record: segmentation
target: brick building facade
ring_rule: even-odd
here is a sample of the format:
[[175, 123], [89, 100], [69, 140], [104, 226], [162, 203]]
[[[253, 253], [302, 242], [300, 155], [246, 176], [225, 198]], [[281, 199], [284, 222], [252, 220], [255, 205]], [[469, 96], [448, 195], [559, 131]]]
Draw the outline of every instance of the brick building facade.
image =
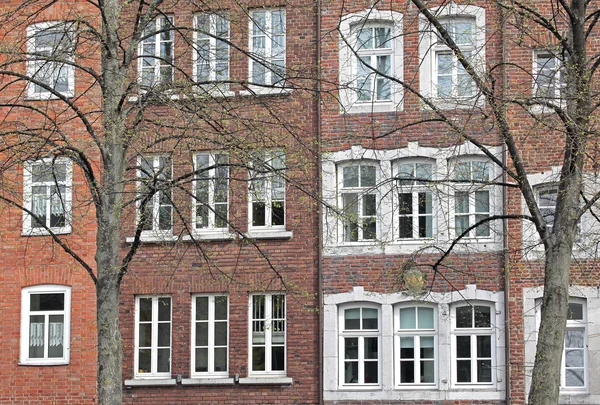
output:
[[[533, 228], [521, 219], [497, 219], [474, 226], [487, 218], [528, 214], [523, 200], [497, 163], [506, 161], [506, 150], [486, 102], [452, 52], [412, 3], [354, 1], [306, 3], [295, 1], [204, 4], [175, 2], [153, 17], [137, 48], [138, 59], [126, 73], [132, 84], [123, 102], [130, 111], [131, 149], [126, 177], [121, 256], [137, 248], [121, 287], [120, 322], [123, 345], [124, 404], [431, 404], [525, 404], [530, 382], [543, 281], [543, 248]], [[96, 356], [95, 289], [88, 272], [62, 248], [72, 249], [83, 262], [93, 264], [96, 245], [95, 214], [86, 177], [79, 166], [55, 151], [60, 144], [87, 152], [95, 171], [101, 170], [95, 145], [77, 114], [98, 119], [102, 96], [91, 74], [70, 64], [97, 70], [100, 50], [83, 28], [101, 26], [97, 10], [87, 2], [39, 4], [18, 10], [19, 1], [8, 1], [0, 34], [7, 50], [0, 55], [4, 76], [0, 127], [8, 143], [21, 139], [47, 140], [28, 149], [4, 150], [1, 288], [5, 361], [0, 389], [0, 404], [95, 404]], [[524, 39], [525, 27], [511, 22], [493, 1], [427, 4], [476, 69], [514, 99], [548, 98], [561, 104], [560, 59], [540, 31]], [[597, 220], [587, 214], [582, 217], [571, 277], [570, 317], [561, 378], [561, 403], [599, 404], [600, 382], [595, 380], [600, 344], [594, 319], [600, 307], [596, 269]], [[507, 111], [541, 209], [552, 219], [564, 141], [544, 106], [513, 103]], [[592, 191], [597, 183], [590, 156], [586, 183]], [[135, 15], [133, 10], [123, 15], [124, 42]]]

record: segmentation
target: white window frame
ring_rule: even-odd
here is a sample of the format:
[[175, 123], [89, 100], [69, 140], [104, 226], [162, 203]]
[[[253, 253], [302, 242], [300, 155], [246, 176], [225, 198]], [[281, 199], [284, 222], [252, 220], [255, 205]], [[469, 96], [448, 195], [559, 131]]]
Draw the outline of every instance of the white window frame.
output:
[[[556, 103], [561, 104], [564, 98], [566, 89], [563, 75], [565, 75], [564, 66], [559, 58], [550, 51], [536, 50], [533, 54], [533, 65], [532, 69], [533, 75], [533, 98], [542, 99], [545, 101], [553, 101]], [[540, 90], [539, 82], [540, 72], [542, 71], [542, 67], [538, 61], [538, 59], [543, 57], [554, 61], [553, 75], [549, 82], [549, 86], [554, 87], [554, 94], [542, 95], [537, 95]]]
[[[552, 232], [553, 227], [556, 213], [556, 204], [558, 196], [558, 185], [554, 184], [543, 184], [545, 185], [536, 186], [534, 190], [539, 209], [543, 216], [543, 219], [549, 232]], [[541, 195], [545, 193], [554, 194], [555, 201], [553, 205], [542, 205], [542, 199]]]
[[[175, 26], [172, 14], [167, 16], [161, 16], [148, 23], [138, 47], [138, 79], [139, 85], [145, 88], [150, 88], [159, 85], [169, 85], [173, 83], [174, 79], [175, 35], [175, 30], [170, 30], [147, 36], [145, 35], [151, 32], [160, 31], [168, 19], [171, 26]], [[161, 57], [161, 45], [164, 43], [171, 43], [171, 61]], [[144, 71], [153, 71], [152, 83], [144, 83]], [[170, 69], [171, 73], [169, 79], [163, 79], [162, 69]], [[154, 49], [153, 53], [145, 53], [144, 48], [147, 44], [150, 48], [150, 44], [154, 43]], [[161, 39], [166, 32], [170, 35], [170, 39]], [[148, 59], [150, 66], [144, 67], [144, 59]], [[152, 37], [153, 41], [149, 42]]]
[[[160, 239], [172, 237], [173, 227], [173, 218], [172, 189], [170, 188], [164, 191], [169, 193], [171, 197], [171, 205], [163, 204], [163, 206], [170, 206], [171, 209], [170, 228], [162, 230], [160, 228], [160, 196], [163, 191], [156, 191], [149, 202], [152, 203], [152, 229], [142, 230], [142, 238], [155, 238]], [[164, 172], [161, 167], [161, 160], [164, 160], [169, 166], [170, 181], [173, 177], [173, 171], [172, 160], [169, 156], [155, 155], [138, 156], [137, 184], [138, 190], [138, 200], [136, 206], [136, 211], [137, 225], [141, 220], [141, 200], [143, 197], [143, 190], [144, 186], [141, 180], [146, 175], [142, 169], [142, 165], [144, 161], [151, 163], [155, 176], [161, 169], [163, 173], [159, 173], [159, 178]]]
[[[437, 108], [450, 109], [471, 108], [476, 105], [482, 105], [484, 101], [479, 90], [473, 82], [473, 94], [469, 96], [457, 97], [454, 91], [454, 84], [452, 97], [437, 97], [437, 54], [441, 52], [452, 52], [449, 48], [439, 41], [439, 35], [434, 27], [422, 15], [420, 22], [419, 56], [421, 61], [420, 68], [420, 91], [423, 96], [433, 102]], [[452, 4], [437, 8], [433, 8], [429, 10], [442, 24], [448, 21], [474, 19], [473, 47], [460, 47], [466, 51], [471, 51], [471, 62], [477, 73], [481, 74], [485, 67], [485, 40], [486, 32], [485, 9], [477, 6]], [[458, 62], [456, 56], [452, 54], [454, 70], [456, 70]], [[430, 108], [424, 105], [425, 109]]]
[[[191, 374], [192, 378], [225, 378], [229, 376], [229, 332], [230, 328], [229, 317], [229, 297], [225, 294], [194, 294], [192, 297], [192, 313], [191, 348]], [[198, 323], [207, 323], [208, 342], [205, 346], [208, 352], [208, 370], [204, 372], [196, 371], [196, 348], [200, 346], [196, 346], [196, 331]], [[215, 371], [215, 361], [214, 350], [225, 348], [227, 354], [226, 365], [228, 370], [222, 371]], [[208, 301], [208, 319], [200, 321], [196, 319], [197, 309], [197, 298], [206, 298]], [[215, 338], [216, 324], [224, 322], [227, 326], [226, 339], [226, 345], [216, 345]], [[227, 312], [225, 319], [216, 319], [215, 303], [217, 298], [222, 298], [226, 299]]]
[[[206, 81], [215, 83], [218, 88], [225, 90], [229, 88], [230, 69], [231, 65], [230, 54], [230, 47], [228, 43], [230, 39], [230, 22], [228, 14], [224, 13], [202, 13], [194, 15], [194, 41], [193, 64], [193, 74], [194, 80], [202, 86], [210, 85]], [[209, 70], [209, 78], [201, 83], [198, 66], [199, 61], [200, 41], [204, 41], [208, 42], [208, 50], [209, 56], [208, 60]], [[227, 51], [226, 60], [217, 60], [217, 44], [225, 45]], [[217, 30], [217, 25], [219, 18], [227, 23], [227, 31], [226, 35], [221, 35]], [[217, 78], [217, 62], [222, 63], [226, 63], [227, 66], [225, 76]], [[202, 28], [199, 21], [202, 18], [208, 18], [209, 32], [200, 32]]]
[[[66, 77], [68, 82], [66, 91], [60, 92], [56, 90], [55, 85], [51, 86], [54, 91], [51, 91], [41, 88], [37, 91], [36, 86], [33, 82], [29, 82], [27, 86], [27, 97], [31, 99], [37, 99], [42, 100], [58, 98], [58, 94], [68, 98], [73, 97], [75, 84], [74, 81], [75, 70], [74, 65], [74, 54], [75, 32], [71, 22], [64, 21], [50, 21], [33, 24], [27, 27], [27, 47], [28, 51], [27, 70], [27, 75], [33, 78], [39, 69], [36, 65], [39, 63], [50, 66], [49, 70], [53, 70], [52, 79], [54, 82], [62, 69], [66, 69]], [[54, 61], [52, 53], [57, 49], [36, 49], [35, 37], [39, 32], [46, 31], [54, 31], [59, 30], [67, 34], [69, 43], [67, 48], [72, 48], [65, 50], [66, 56], [57, 58], [65, 62]]]
[[[69, 364], [70, 356], [70, 322], [71, 300], [71, 287], [62, 285], [37, 285], [23, 288], [21, 292], [21, 328], [20, 351], [20, 364], [25, 365], [52, 365]], [[45, 317], [44, 326], [44, 357], [40, 358], [33, 358], [29, 356], [30, 318], [33, 314], [37, 315], [41, 315]], [[49, 316], [54, 315], [63, 315], [63, 357], [48, 357], [49, 337]], [[32, 296], [43, 294], [64, 294], [64, 306], [63, 310], [49, 311], [38, 311], [32, 312], [30, 306]]]
[[[249, 314], [248, 359], [249, 363], [248, 368], [248, 376], [285, 376], [287, 371], [287, 296], [282, 292], [274, 292], [272, 293], [256, 293], [250, 294], [249, 303]], [[253, 336], [255, 327], [254, 322], [263, 322], [264, 336], [264, 345], [256, 345], [265, 347], [265, 370], [253, 370]], [[273, 334], [273, 322], [283, 322], [283, 352], [284, 360], [283, 370], [272, 370], [272, 349], [275, 347], [281, 347], [282, 345], [274, 343]], [[253, 301], [255, 297], [264, 297], [265, 307], [264, 318], [255, 318]], [[273, 298], [280, 295], [284, 299], [283, 317], [276, 317], [272, 310], [273, 304]]]
[[[381, 387], [383, 378], [382, 371], [383, 354], [382, 347], [382, 315], [381, 306], [364, 302], [357, 302], [344, 305], [340, 305], [338, 309], [338, 322], [339, 332], [338, 341], [339, 351], [338, 356], [339, 362], [338, 366], [339, 372], [339, 388], [344, 389], [371, 389]], [[345, 359], [345, 339], [358, 339], [358, 355], [356, 361], [358, 368], [357, 383], [345, 383], [345, 366], [346, 360], [356, 360], [354, 359]], [[357, 329], [345, 329], [345, 311], [354, 309], [360, 310], [359, 320], [361, 328]], [[363, 328], [363, 309], [377, 310], [377, 329]], [[377, 362], [377, 383], [365, 383], [365, 361]], [[364, 354], [365, 338], [376, 339], [378, 352], [377, 359], [366, 359]]]
[[[417, 171], [419, 165], [429, 165], [431, 170], [429, 180], [434, 180], [436, 168], [436, 161], [432, 159], [412, 158], [398, 159], [393, 164], [393, 172], [396, 179], [396, 184], [393, 196], [394, 206], [394, 241], [428, 240], [433, 238], [436, 233], [437, 227], [437, 202], [435, 198], [435, 194], [431, 184], [417, 179]], [[401, 207], [400, 194], [411, 194], [412, 211], [411, 214], [402, 214], [403, 217], [412, 219], [412, 236], [405, 238], [400, 237], [400, 227]], [[431, 201], [431, 214], [423, 214], [419, 212], [420, 195], [424, 193], [430, 195]], [[419, 231], [420, 227], [419, 220], [424, 217], [431, 217], [431, 236], [420, 236]], [[412, 165], [412, 176], [415, 180], [407, 179], [400, 179], [401, 173], [399, 168], [404, 165]]]
[[[491, 185], [494, 178], [494, 171], [495, 167], [491, 160], [478, 156], [476, 157], [463, 157], [453, 158], [450, 165], [451, 171], [449, 177], [457, 182], [450, 185], [453, 198], [451, 204], [452, 220], [451, 225], [454, 237], [460, 236], [456, 227], [456, 216], [468, 216], [468, 225], [466, 229], [478, 222], [476, 217], [481, 216], [489, 217], [494, 215], [495, 206], [494, 195], [494, 189]], [[493, 221], [489, 221], [470, 231], [463, 239], [473, 239], [482, 240], [493, 239], [495, 228]], [[477, 211], [477, 193], [486, 192], [488, 196], [488, 212]], [[465, 211], [457, 212], [457, 193], [468, 194], [468, 212]], [[485, 164], [487, 168], [488, 179], [479, 179], [474, 176], [473, 164]], [[457, 166], [467, 163], [470, 167], [469, 174], [469, 179], [465, 179], [461, 185], [461, 180], [456, 177], [458, 173]], [[488, 235], [477, 235], [477, 232], [486, 226], [488, 227]], [[487, 185], [481, 182], [487, 182], [491, 183]]]
[[[33, 212], [33, 187], [42, 186], [47, 188], [46, 193], [46, 224], [47, 229], [43, 227], [33, 227], [34, 218], [27, 212], [23, 210], [23, 234], [28, 235], [49, 235], [48, 229], [55, 234], [66, 234], [71, 233], [72, 229], [72, 161], [67, 158], [60, 157], [55, 159], [49, 158], [33, 161], [29, 161], [24, 163], [23, 186], [23, 205], [26, 210]], [[41, 165], [65, 165], [65, 180], [63, 183], [56, 180], [45, 182], [33, 182], [33, 167]], [[51, 187], [64, 186], [65, 189], [64, 196], [62, 196], [65, 221], [64, 225], [59, 227], [51, 227], [51, 210], [52, 204]]]
[[[139, 379], [147, 379], [170, 378], [172, 369], [173, 345], [172, 337], [173, 333], [173, 301], [170, 295], [141, 295], [135, 297], [135, 326], [134, 331], [135, 335], [134, 358], [134, 378]], [[139, 363], [139, 358], [140, 344], [139, 340], [140, 332], [140, 299], [151, 299], [152, 308], [151, 333], [151, 346], [149, 347], [151, 351], [151, 371], [148, 373], [140, 372]], [[158, 350], [167, 348], [167, 346], [158, 346], [158, 323], [168, 323], [170, 327], [169, 344], [168, 348], [169, 352], [169, 372], [158, 372]], [[168, 321], [159, 321], [159, 300], [168, 298], [170, 302], [170, 317]], [[148, 323], [147, 320], [142, 322]]]
[[[373, 243], [380, 239], [380, 203], [379, 184], [381, 175], [378, 162], [366, 160], [357, 160], [355, 161], [350, 161], [339, 164], [337, 168], [338, 178], [338, 207], [340, 207], [341, 216], [339, 227], [339, 244]], [[351, 218], [347, 218], [344, 205], [344, 194], [356, 194], [358, 198], [356, 203], [357, 207], [357, 217], [355, 222]], [[358, 169], [358, 185], [355, 187], [344, 187], [344, 169], [355, 165]], [[370, 167], [375, 169], [375, 184], [372, 186], [362, 186], [361, 167]], [[375, 237], [366, 239], [364, 236], [364, 231], [360, 224], [365, 220], [375, 220]], [[364, 197], [374, 196], [375, 200], [375, 214], [369, 215], [364, 213]], [[346, 235], [346, 224], [357, 222], [357, 240], [347, 240]]]
[[[339, 94], [341, 111], [345, 113], [366, 113], [388, 111], [402, 111], [404, 89], [398, 82], [403, 81], [404, 64], [403, 59], [403, 14], [392, 11], [383, 11], [375, 9], [368, 9], [342, 17], [339, 30], [340, 37], [339, 42], [339, 79], [340, 87]], [[358, 66], [357, 53], [368, 55], [390, 55], [391, 59], [390, 76], [397, 80], [389, 79], [391, 88], [391, 100], [381, 100], [359, 101], [357, 93], [357, 72]], [[390, 28], [390, 48], [376, 50], [362, 51], [356, 49], [358, 31], [363, 28], [380, 27]]]
[[[286, 71], [287, 45], [286, 41], [287, 37], [287, 17], [285, 8], [267, 8], [265, 9], [251, 9], [249, 15], [249, 54], [249, 65], [248, 80], [252, 89], [257, 89], [260, 93], [260, 88], [269, 87], [283, 87], [285, 84]], [[273, 25], [272, 16], [274, 12], [281, 12], [283, 15], [283, 33], [278, 35], [283, 36], [283, 41], [284, 45], [282, 58], [272, 58], [273, 38]], [[255, 35], [254, 30], [255, 14], [265, 12], [265, 30], [261, 34]], [[264, 64], [265, 74], [265, 82], [261, 83], [255, 82], [253, 73], [255, 64], [261, 65]], [[265, 56], [259, 55], [255, 52], [253, 41], [255, 37], [261, 37], [264, 36], [265, 44]], [[269, 66], [275, 66], [272, 61], [279, 61], [283, 59], [283, 66], [275, 65], [283, 69], [283, 79], [279, 80]]]
[[[496, 377], [496, 354], [495, 319], [496, 313], [494, 304], [484, 302], [471, 301], [452, 305], [451, 310], [451, 365], [452, 385], [454, 388], [473, 387], [491, 387], [497, 384]], [[465, 307], [470, 307], [472, 311], [472, 319], [473, 323], [471, 328], [458, 328], [456, 310]], [[458, 382], [457, 369], [457, 361], [468, 359], [471, 361], [471, 381], [467, 382]], [[490, 327], [475, 327], [475, 311], [476, 307], [487, 307], [490, 312]], [[477, 381], [478, 360], [489, 360], [491, 365], [491, 377], [489, 382], [481, 382]], [[470, 337], [470, 358], [457, 358], [457, 337], [464, 337], [466, 336]], [[490, 336], [490, 357], [478, 356], [477, 349], [477, 338], [481, 336]]]
[[561, 367], [561, 382], [560, 389], [561, 393], [574, 393], [587, 392], [589, 384], [588, 355], [588, 327], [587, 304], [586, 299], [569, 298], [569, 305], [574, 304], [582, 306], [582, 319], [580, 320], [567, 319], [566, 328], [566, 334], [570, 331], [577, 330], [583, 331], [583, 347], [579, 349], [583, 352], [583, 367], [571, 367], [576, 368], [583, 369], [584, 375], [584, 385], [580, 387], [576, 386], [567, 386], [566, 381], [566, 374], [567, 368], [566, 363], [567, 347], [563, 347]]
[[[250, 232], [255, 231], [285, 231], [286, 227], [287, 207], [286, 201], [287, 189], [287, 184], [285, 179], [286, 161], [285, 151], [281, 150], [263, 150], [253, 155], [250, 164], [249, 176], [248, 203], [248, 228]], [[253, 204], [263, 202], [265, 206], [265, 221], [264, 225], [254, 225], [254, 217]], [[283, 208], [283, 224], [273, 224], [273, 203], [281, 203]], [[274, 183], [279, 182], [283, 182], [283, 199], [273, 199], [273, 193], [275, 189]], [[264, 181], [264, 189], [262, 194], [257, 196], [254, 190], [259, 181]], [[255, 161], [260, 161], [264, 171], [255, 173], [253, 169], [256, 165]]]
[[[208, 233], [215, 232], [222, 233], [227, 231], [229, 227], [229, 210], [230, 206], [229, 185], [229, 157], [227, 153], [221, 152], [204, 152], [194, 155], [194, 170], [198, 171], [195, 176], [193, 186], [192, 210], [193, 228], [196, 233]], [[223, 178], [217, 176], [222, 169], [227, 172], [225, 177], [227, 192], [225, 197], [226, 201], [216, 202], [216, 181]], [[208, 182], [208, 204], [202, 204], [198, 201], [197, 194], [199, 183], [202, 181]], [[206, 205], [208, 210], [208, 223], [204, 226], [198, 226], [198, 208], [202, 205]], [[217, 226], [217, 205], [225, 205], [226, 215], [224, 226]], [[202, 169], [198, 164], [198, 159], [202, 156], [207, 157], [209, 169], [202, 172], [198, 172]]]
[[[394, 306], [394, 352], [395, 374], [395, 386], [399, 389], [418, 389], [437, 388], [438, 380], [438, 316], [437, 305], [431, 304], [408, 302]], [[401, 383], [401, 338], [412, 337], [414, 346], [414, 372], [415, 382], [411, 383]], [[433, 338], [433, 344], [434, 356], [432, 360], [428, 358], [424, 361], [432, 361], [434, 369], [434, 382], [418, 382], [416, 378], [420, 375], [421, 367], [421, 355], [420, 350], [421, 346], [420, 342], [422, 337]], [[401, 329], [401, 310], [415, 308], [415, 315], [416, 329]], [[428, 309], [433, 311], [433, 328], [420, 328], [418, 324], [418, 311], [421, 309]]]

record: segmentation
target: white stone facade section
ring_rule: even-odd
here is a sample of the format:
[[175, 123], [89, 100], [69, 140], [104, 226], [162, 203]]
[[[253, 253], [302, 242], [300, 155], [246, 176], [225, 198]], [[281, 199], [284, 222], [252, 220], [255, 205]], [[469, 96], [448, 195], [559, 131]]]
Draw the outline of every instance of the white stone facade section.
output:
[[[490, 158], [482, 153], [480, 149], [469, 143], [447, 148], [422, 147], [416, 142], [409, 142], [406, 148], [384, 150], [366, 149], [360, 146], [353, 146], [349, 149], [330, 153], [325, 153], [322, 157], [322, 196], [327, 208], [323, 210], [324, 255], [399, 254], [409, 254], [418, 251], [426, 253], [428, 249], [449, 247], [455, 238], [454, 223], [454, 191], [464, 187], [452, 181], [454, 164], [458, 161], [479, 160], [489, 162], [490, 172], [490, 185], [476, 184], [470, 186], [484, 188], [490, 191], [490, 215], [502, 215], [502, 188], [493, 184], [502, 180], [502, 171]], [[398, 238], [398, 197], [394, 178], [397, 174], [397, 162], [411, 161], [422, 160], [433, 163], [432, 181], [427, 184], [433, 195], [433, 233], [431, 237], [402, 239]], [[344, 221], [343, 202], [341, 198], [342, 180], [340, 167], [353, 163], [367, 162], [378, 167], [376, 192], [377, 196], [376, 231], [377, 237], [371, 240], [348, 241], [344, 240]], [[488, 222], [491, 231], [488, 236], [463, 238], [453, 249], [459, 252], [493, 252], [502, 250], [503, 221]], [[489, 147], [488, 150], [496, 159], [501, 160], [501, 147]]]
[[[448, 400], [503, 400], [505, 396], [505, 331], [504, 298], [502, 290], [497, 292], [477, 289], [476, 285], [467, 285], [464, 290], [446, 293], [431, 293], [417, 299], [403, 293], [382, 294], [365, 291], [363, 287], [357, 286], [348, 292], [324, 296], [324, 323], [323, 350], [324, 400], [329, 401], [364, 401], [368, 400], [387, 401], [406, 400], [410, 401], [425, 400], [435, 401]], [[394, 306], [408, 303], [417, 304], [429, 303], [436, 306], [437, 314], [436, 385], [427, 387], [404, 387], [396, 385], [394, 362], [398, 354], [393, 352], [394, 344]], [[344, 386], [340, 380], [342, 374], [340, 368], [344, 359], [340, 359], [340, 309], [354, 305], [377, 305], [380, 309], [381, 362], [379, 386]], [[467, 384], [459, 385], [453, 382], [452, 369], [454, 356], [452, 347], [453, 323], [452, 308], [463, 304], [472, 305], [482, 304], [490, 306], [493, 329], [493, 363], [492, 382], [484, 385]]]

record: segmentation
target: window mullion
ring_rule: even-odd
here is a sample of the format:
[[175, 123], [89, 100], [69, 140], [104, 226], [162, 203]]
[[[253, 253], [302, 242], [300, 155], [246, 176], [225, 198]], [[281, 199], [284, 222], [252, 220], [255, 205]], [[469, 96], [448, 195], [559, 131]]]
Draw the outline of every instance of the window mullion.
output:
[[152, 297], [152, 311], [151, 334], [151, 373], [155, 375], [158, 371], [158, 315], [158, 304], [159, 302], [157, 297]]
[[209, 296], [208, 303], [208, 346], [207, 350], [208, 370], [209, 373], [214, 373], [214, 348], [215, 344], [214, 340], [215, 326], [215, 296]]
[[364, 384], [365, 382], [364, 378], [365, 360], [364, 353], [365, 337], [363, 336], [359, 336], [358, 339], [358, 380], [359, 384]]

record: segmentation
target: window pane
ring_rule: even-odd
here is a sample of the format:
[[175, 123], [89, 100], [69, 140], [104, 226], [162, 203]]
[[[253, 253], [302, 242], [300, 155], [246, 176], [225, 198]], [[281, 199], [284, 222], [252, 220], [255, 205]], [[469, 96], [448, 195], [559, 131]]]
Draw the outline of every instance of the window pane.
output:
[[260, 346], [262, 347], [253, 347], [252, 350], [252, 370], [255, 371], [265, 371], [265, 347]]
[[60, 311], [64, 310], [64, 294], [60, 293], [56, 294], [30, 294], [30, 311]]
[[457, 382], [471, 382], [471, 361], [469, 360], [458, 360], [457, 363]]
[[420, 337], [420, 357], [423, 359], [433, 359], [434, 357], [434, 337], [432, 336], [424, 336]]
[[418, 313], [419, 329], [434, 329], [434, 312], [433, 308], [429, 308], [419, 307], [418, 309]]
[[376, 27], [375, 30], [375, 48], [391, 48], [391, 29], [384, 27]]
[[358, 383], [358, 363], [356, 362], [345, 362], [345, 374], [344, 372], [345, 378], [345, 383]]
[[491, 308], [487, 306], [476, 306], [474, 307], [475, 311], [475, 327], [487, 328], [491, 326]]
[[415, 310], [414, 306], [409, 308], [400, 308], [400, 329], [416, 329], [416, 321]]
[[415, 383], [414, 379], [415, 367], [414, 361], [401, 361], [400, 364], [400, 382], [403, 383]]
[[565, 367], [584, 367], [584, 354], [583, 350], [565, 350]]
[[171, 317], [171, 301], [169, 297], [163, 297], [158, 299], [158, 321], [170, 321]]
[[152, 326], [149, 322], [145, 324], [139, 324], [139, 342], [138, 340], [139, 347], [149, 347], [151, 346], [152, 336]]
[[139, 365], [138, 372], [141, 373], [150, 373], [151, 371], [151, 349], [140, 349], [138, 352], [138, 361]]
[[64, 315], [49, 315], [48, 336], [48, 358], [63, 358], [64, 327]]
[[265, 226], [266, 222], [266, 206], [264, 202], [254, 202], [252, 205], [252, 225], [255, 226]]
[[285, 350], [283, 346], [274, 346], [276, 347], [272, 347], [271, 364], [271, 370], [274, 371], [283, 371], [285, 368], [285, 364], [284, 357]]
[[195, 351], [195, 371], [198, 372], [208, 372], [208, 349], [206, 348], [197, 348]]
[[367, 384], [371, 383], [374, 384], [378, 383], [378, 362], [365, 362], [364, 378], [364, 382]]
[[373, 166], [362, 166], [361, 164], [360, 168], [361, 176], [360, 181], [361, 179], [361, 187], [372, 187], [376, 186], [376, 168]]
[[583, 320], [583, 306], [582, 304], [574, 303], [569, 303], [568, 306], [568, 319], [571, 320]]
[[372, 337], [365, 337], [364, 340], [364, 355], [365, 359], [378, 359], [378, 338]]
[[373, 308], [364, 308], [362, 309], [363, 317], [363, 329], [378, 329], [378, 310]]
[[45, 315], [32, 315], [29, 319], [29, 358], [44, 358], [45, 333], [44, 329], [45, 327]]
[[213, 371], [217, 372], [222, 371], [227, 371], [227, 348], [216, 348], [214, 351], [215, 355], [214, 364], [215, 370]]
[[216, 322], [214, 326], [215, 330], [214, 331], [214, 344], [218, 346], [222, 346], [227, 345], [227, 322]]
[[140, 298], [139, 301], [139, 318], [140, 322], [149, 321], [153, 320], [152, 319], [152, 298]]
[[471, 357], [471, 337], [469, 336], [457, 336], [456, 339], [457, 348], [456, 346], [457, 353], [457, 357], [460, 358], [467, 358]]
[[400, 340], [400, 358], [403, 359], [414, 359], [415, 355], [414, 346], [414, 337], [401, 337]]
[[345, 344], [344, 351], [344, 358], [347, 359], [358, 359], [358, 338], [345, 338], [344, 340]]
[[566, 369], [565, 372], [565, 378], [566, 386], [571, 387], [583, 387], [585, 384], [584, 373], [584, 369]]
[[170, 335], [171, 331], [170, 327], [170, 323], [159, 323], [158, 326], [158, 346], [161, 347], [166, 347], [170, 346]]
[[400, 215], [411, 215], [412, 213], [412, 193], [402, 193], [400, 194], [399, 195], [399, 211]]
[[207, 346], [208, 344], [208, 323], [206, 322], [200, 322], [196, 324], [196, 346]]
[[565, 348], [584, 348], [584, 330], [567, 330], [565, 336]]
[[170, 349], [158, 349], [157, 352], [158, 357], [157, 364], [157, 372], [169, 372], [170, 370]]
[[477, 381], [480, 382], [491, 382], [492, 373], [491, 364], [491, 360], [479, 360], [477, 363], [477, 374], [478, 372]]
[[483, 358], [487, 358], [491, 357], [491, 336], [477, 336], [477, 357]]
[[215, 299], [215, 319], [218, 320], [225, 320], [227, 319], [228, 307], [228, 297], [226, 296], [216, 296]]
[[354, 308], [352, 309], [348, 309], [344, 311], [345, 321], [345, 329], [349, 330], [353, 330], [360, 329], [360, 309], [358, 308]]
[[435, 373], [434, 361], [421, 361], [421, 383], [434, 383]]
[[352, 166], [347, 166], [343, 168], [343, 187], [358, 187], [358, 167], [359, 166], [356, 165]]
[[469, 328], [473, 326], [472, 321], [472, 307], [468, 306], [456, 307], [456, 328]]
[[208, 320], [208, 297], [196, 297], [196, 320]]

